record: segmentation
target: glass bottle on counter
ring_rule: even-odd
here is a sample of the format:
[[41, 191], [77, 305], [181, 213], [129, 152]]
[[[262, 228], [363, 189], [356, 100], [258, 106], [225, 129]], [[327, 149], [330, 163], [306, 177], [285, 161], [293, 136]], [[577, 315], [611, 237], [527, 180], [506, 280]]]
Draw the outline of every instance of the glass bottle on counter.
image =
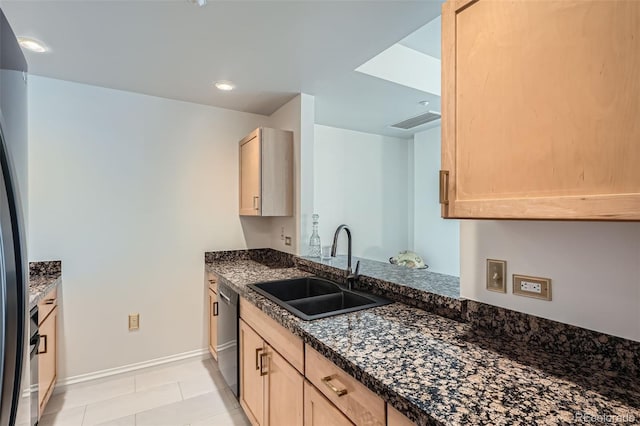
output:
[[313, 224], [312, 227], [312, 232], [309, 243], [309, 257], [316, 258], [321, 258], [321, 242], [318, 230], [319, 214], [313, 214], [312, 217]]

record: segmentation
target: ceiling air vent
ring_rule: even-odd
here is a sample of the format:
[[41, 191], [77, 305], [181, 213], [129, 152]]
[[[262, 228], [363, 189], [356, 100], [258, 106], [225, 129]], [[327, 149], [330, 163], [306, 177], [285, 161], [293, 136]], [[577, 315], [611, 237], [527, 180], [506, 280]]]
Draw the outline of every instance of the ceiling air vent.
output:
[[442, 117], [438, 112], [430, 111], [429, 112], [416, 116], [392, 125], [390, 127], [404, 130], [408, 130], [430, 122], [440, 119]]

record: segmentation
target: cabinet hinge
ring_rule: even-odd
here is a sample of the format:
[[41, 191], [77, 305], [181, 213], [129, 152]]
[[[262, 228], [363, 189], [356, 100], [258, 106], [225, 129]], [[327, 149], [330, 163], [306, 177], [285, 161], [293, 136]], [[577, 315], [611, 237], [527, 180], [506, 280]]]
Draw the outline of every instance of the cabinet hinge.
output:
[[439, 175], [439, 198], [440, 204], [448, 205], [449, 203], [448, 195], [449, 191], [449, 171], [445, 170], [440, 170]]

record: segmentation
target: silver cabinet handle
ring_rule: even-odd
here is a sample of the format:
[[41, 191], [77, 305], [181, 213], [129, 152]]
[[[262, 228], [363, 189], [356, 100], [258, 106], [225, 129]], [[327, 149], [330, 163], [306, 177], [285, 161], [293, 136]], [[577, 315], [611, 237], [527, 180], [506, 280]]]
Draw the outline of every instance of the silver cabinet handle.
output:
[[253, 199], [253, 207], [255, 210], [259, 210], [259, 196], [254, 196]]

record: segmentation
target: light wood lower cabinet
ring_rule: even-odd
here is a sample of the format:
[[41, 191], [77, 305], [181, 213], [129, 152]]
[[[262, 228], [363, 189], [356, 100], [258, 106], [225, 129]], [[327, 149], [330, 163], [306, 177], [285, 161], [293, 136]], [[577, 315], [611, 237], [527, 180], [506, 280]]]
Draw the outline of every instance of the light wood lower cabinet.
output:
[[38, 349], [38, 388], [39, 410], [39, 418], [43, 412], [53, 391], [57, 377], [57, 321], [58, 317], [57, 294], [54, 289], [39, 305], [39, 327], [40, 341]]
[[353, 424], [349, 419], [318, 391], [309, 382], [305, 381], [304, 386], [304, 426], [352, 426]]
[[213, 357], [217, 360], [217, 332], [218, 310], [218, 306], [217, 285], [214, 280], [210, 280], [209, 291], [208, 289], [209, 297], [209, 350]]
[[270, 344], [293, 366], [301, 373], [304, 373], [304, 344], [301, 338], [295, 336], [285, 328], [249, 302], [241, 298], [240, 301], [240, 317], [266, 341]]
[[240, 298], [239, 338], [240, 404], [253, 426], [340, 426], [345, 425], [404, 426], [413, 424], [409, 419], [389, 406], [389, 413], [384, 401], [360, 382], [327, 359], [249, 302]]
[[386, 424], [385, 403], [382, 399], [354, 378], [345, 372], [312, 348], [306, 344], [305, 351], [305, 376], [317, 389], [352, 421], [356, 424], [383, 426]]
[[416, 424], [413, 422], [393, 407], [387, 403], [387, 426], [413, 426]]
[[254, 425], [264, 425], [264, 390], [263, 381], [260, 370], [260, 366], [261, 356], [264, 351], [265, 347], [263, 339], [250, 327], [242, 320], [240, 320], [239, 331], [239, 344], [240, 354], [239, 358], [240, 364], [240, 403], [250, 421]]
[[269, 426], [288, 425], [294, 426], [303, 424], [303, 376], [243, 320], [241, 318], [239, 332], [240, 354], [240, 403], [252, 424]]
[[266, 419], [265, 424], [273, 426], [286, 425], [303, 425], [303, 387], [304, 379], [302, 375], [271, 347], [267, 344], [266, 351], [265, 381]]

